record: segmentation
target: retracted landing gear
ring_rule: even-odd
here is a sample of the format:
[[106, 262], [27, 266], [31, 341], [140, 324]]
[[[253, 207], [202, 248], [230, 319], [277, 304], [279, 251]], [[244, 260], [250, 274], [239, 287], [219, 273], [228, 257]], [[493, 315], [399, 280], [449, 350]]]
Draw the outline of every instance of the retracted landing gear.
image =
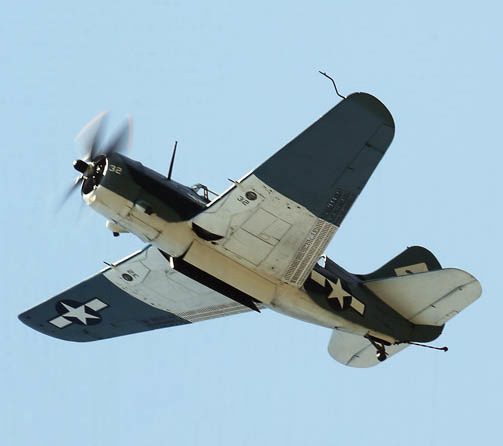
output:
[[379, 361], [382, 362], [386, 360], [388, 356], [388, 354], [385, 349], [385, 345], [391, 345], [385, 341], [379, 339], [367, 334], [365, 337], [374, 346], [376, 350], [376, 356]]

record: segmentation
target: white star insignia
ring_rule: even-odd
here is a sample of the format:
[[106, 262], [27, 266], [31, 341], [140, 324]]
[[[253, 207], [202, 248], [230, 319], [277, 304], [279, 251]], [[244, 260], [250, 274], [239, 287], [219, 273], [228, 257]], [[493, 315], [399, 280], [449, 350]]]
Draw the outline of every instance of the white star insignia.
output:
[[59, 307], [58, 311], [60, 315], [48, 321], [53, 325], [61, 329], [73, 324], [74, 323], [79, 323], [83, 325], [95, 324], [101, 321], [101, 317], [96, 313], [109, 306], [106, 303], [97, 298], [95, 298], [87, 302], [80, 304], [71, 300], [59, 301], [58, 305]]
[[342, 284], [340, 279], [339, 277], [335, 283], [328, 281], [332, 289], [329, 295], [328, 294], [328, 299], [337, 299], [339, 303], [341, 308], [344, 308], [344, 297], [348, 297], [352, 298], [352, 295], [347, 292], [343, 289]]
[[74, 308], [63, 302], [60, 304], [62, 304], [68, 312], [62, 315], [63, 317], [68, 318], [75, 318], [82, 322], [85, 325], [87, 325], [87, 319], [99, 319], [99, 317], [88, 313], [86, 313], [86, 307], [84, 304]]
[[330, 292], [327, 299], [337, 299], [340, 309], [344, 309], [344, 298], [351, 297], [350, 305], [353, 309], [361, 315], [363, 315], [365, 310], [365, 305], [359, 300], [352, 295], [343, 288], [341, 279], [339, 277], [335, 283], [329, 280], [324, 276], [316, 271], [312, 271], [311, 275], [311, 279], [316, 283], [320, 285], [325, 288], [330, 287]]

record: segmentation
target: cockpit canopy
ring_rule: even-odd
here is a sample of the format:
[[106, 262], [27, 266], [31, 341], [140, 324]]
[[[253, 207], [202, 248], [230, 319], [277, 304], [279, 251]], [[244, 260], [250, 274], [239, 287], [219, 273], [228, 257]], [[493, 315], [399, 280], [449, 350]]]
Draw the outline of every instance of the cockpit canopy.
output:
[[208, 203], [219, 196], [219, 195], [212, 191], [206, 186], [200, 183], [194, 184], [196, 185], [191, 186], [191, 188], [197, 195], [203, 199]]

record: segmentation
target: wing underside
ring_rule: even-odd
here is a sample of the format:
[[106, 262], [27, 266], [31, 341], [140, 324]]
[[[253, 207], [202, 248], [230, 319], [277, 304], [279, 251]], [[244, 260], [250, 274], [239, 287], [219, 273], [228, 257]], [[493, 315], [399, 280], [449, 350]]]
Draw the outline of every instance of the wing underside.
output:
[[[20, 315], [20, 320], [29, 326], [45, 334], [62, 339], [80, 342], [97, 340], [161, 328], [187, 324], [208, 319], [246, 312], [257, 308], [235, 289], [237, 300], [228, 297], [215, 290], [220, 284], [213, 280], [204, 285], [178, 270], [171, 260], [159, 252], [156, 248], [149, 246], [86, 280]], [[221, 290], [232, 296], [234, 291], [227, 287]]]
[[345, 99], [251, 173], [238, 182], [192, 221], [203, 238], [205, 234], [217, 250], [249, 268], [298, 287], [302, 286], [312, 268], [323, 252], [355, 200], [365, 185], [390, 144], [394, 134], [393, 119], [385, 106], [372, 96], [362, 93], [356, 93]]

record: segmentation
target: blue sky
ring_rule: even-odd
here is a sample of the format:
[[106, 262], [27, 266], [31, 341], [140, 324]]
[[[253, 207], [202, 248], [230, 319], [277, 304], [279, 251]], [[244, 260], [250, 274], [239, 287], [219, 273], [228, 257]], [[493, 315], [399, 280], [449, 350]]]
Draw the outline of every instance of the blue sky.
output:
[[[1, 222], [2, 274], [0, 395], [0, 442], [11, 445], [205, 444], [431, 445], [493, 442], [499, 435], [501, 355], [501, 195], [501, 82], [503, 78], [501, 8], [498, 2], [434, 2], [364, 1], [190, 2], [153, 0], [140, 2], [3, 2], [0, 32], [0, 118], [2, 134], [1, 159], [3, 184]], [[379, 97], [393, 113], [397, 129], [393, 144], [326, 252], [350, 271], [364, 273], [376, 269], [407, 246], [419, 244], [431, 249], [445, 267], [460, 267], [480, 278], [484, 291], [482, 298], [448, 325], [438, 344], [450, 346], [448, 354], [411, 347], [379, 367], [363, 370], [344, 368], [326, 353], [330, 331], [266, 311], [83, 345], [59, 341], [30, 330], [17, 320], [17, 314], [101, 269], [104, 261], [115, 261], [143, 245], [131, 236], [111, 237], [101, 216], [81, 207], [77, 193], [58, 214], [53, 209], [75, 175], [70, 162], [80, 154], [72, 139], [84, 124], [100, 110], [110, 110], [112, 128], [130, 113], [135, 119], [134, 145], [129, 155], [162, 172], [167, 170], [174, 139], [180, 143], [173, 179], [188, 184], [203, 182], [217, 192], [261, 162], [338, 102], [329, 82], [316, 72], [321, 68], [336, 77], [341, 92], [366, 91]]]

